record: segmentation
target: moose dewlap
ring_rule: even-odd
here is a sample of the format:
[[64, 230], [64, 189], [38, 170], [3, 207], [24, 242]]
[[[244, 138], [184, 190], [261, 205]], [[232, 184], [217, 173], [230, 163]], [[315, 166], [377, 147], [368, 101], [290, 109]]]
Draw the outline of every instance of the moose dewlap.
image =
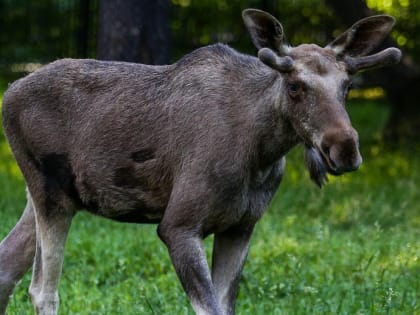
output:
[[[262, 215], [281, 181], [287, 152], [301, 142], [306, 146], [306, 162], [312, 179], [320, 186], [325, 182], [327, 174], [337, 175], [358, 169], [361, 163], [357, 133], [353, 128], [344, 107], [350, 84], [350, 76], [359, 70], [396, 63], [402, 55], [397, 48], [389, 48], [373, 55], [367, 55], [381, 43], [394, 24], [393, 17], [381, 15], [360, 20], [326, 47], [309, 44], [292, 47], [285, 44], [282, 25], [270, 14], [249, 8], [243, 12], [244, 21], [258, 52], [258, 58], [241, 54], [227, 46], [219, 44], [204, 47], [190, 53], [174, 64], [165, 66], [152, 66], [129, 63], [66, 59], [56, 61], [17, 81], [10, 86], [3, 98], [3, 124], [8, 141], [26, 181], [28, 201], [21, 219], [0, 245], [0, 314], [5, 314], [7, 303], [16, 283], [33, 264], [33, 275], [29, 291], [37, 314], [47, 315], [57, 314], [59, 303], [57, 289], [61, 272], [65, 242], [73, 216], [81, 210], [119, 221], [158, 224], [157, 233], [166, 245], [175, 269], [196, 313], [219, 315], [234, 314], [240, 276], [254, 226]], [[210, 234], [214, 234], [212, 271], [208, 266], [201, 241]]]

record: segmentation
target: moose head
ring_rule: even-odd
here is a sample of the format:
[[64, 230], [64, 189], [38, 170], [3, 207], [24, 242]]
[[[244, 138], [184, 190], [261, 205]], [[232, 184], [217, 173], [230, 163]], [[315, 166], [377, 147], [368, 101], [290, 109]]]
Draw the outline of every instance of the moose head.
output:
[[351, 84], [351, 76], [361, 70], [397, 63], [401, 57], [401, 51], [396, 48], [389, 48], [372, 55], [367, 55], [379, 45], [388, 34], [395, 22], [393, 17], [385, 15], [373, 16], [360, 20], [324, 48], [318, 46], [314, 44], [303, 44], [296, 47], [291, 47], [286, 43], [282, 25], [273, 16], [260, 10], [248, 9], [243, 12], [243, 18], [254, 44], [257, 48], [260, 61], [279, 72], [283, 78], [282, 94], [278, 105], [282, 115], [290, 124], [299, 138], [306, 145], [305, 158], [312, 179], [320, 186], [327, 180], [326, 174], [339, 175], [346, 172], [357, 170], [363, 161], [359, 149], [358, 134], [352, 126], [348, 115], [345, 109], [345, 103]]

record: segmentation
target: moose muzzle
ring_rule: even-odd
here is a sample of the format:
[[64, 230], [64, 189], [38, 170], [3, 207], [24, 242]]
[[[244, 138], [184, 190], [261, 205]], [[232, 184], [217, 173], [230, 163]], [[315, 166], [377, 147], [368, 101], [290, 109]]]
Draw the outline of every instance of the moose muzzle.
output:
[[362, 162], [362, 158], [359, 149], [358, 133], [351, 127], [346, 128], [336, 128], [326, 131], [322, 138], [319, 150], [324, 161], [327, 167], [328, 172], [334, 175], [339, 175], [343, 173], [357, 170], [360, 166]]

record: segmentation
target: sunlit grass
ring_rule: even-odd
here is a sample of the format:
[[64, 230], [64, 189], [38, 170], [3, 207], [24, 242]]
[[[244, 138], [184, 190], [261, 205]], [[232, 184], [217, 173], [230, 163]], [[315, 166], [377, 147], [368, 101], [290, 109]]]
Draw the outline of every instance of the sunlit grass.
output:
[[[420, 314], [420, 212], [418, 188], [420, 184], [420, 156], [417, 148], [406, 148], [390, 151], [384, 146], [380, 131], [387, 118], [388, 110], [382, 103], [359, 103], [347, 105], [352, 119], [360, 134], [364, 164], [358, 172], [334, 178], [321, 190], [311, 183], [304, 167], [302, 147], [293, 150], [288, 158], [285, 178], [268, 211], [256, 228], [242, 280], [237, 306], [237, 314]], [[120, 224], [82, 213], [75, 218], [69, 237], [60, 289], [62, 314], [193, 314], [171, 265], [165, 248], [156, 235], [155, 226]], [[6, 235], [16, 222], [24, 206], [24, 184], [15, 166], [4, 139], [0, 133], [0, 239]], [[30, 277], [29, 273], [18, 286], [13, 296], [8, 310], [9, 314], [33, 314], [27, 291]], [[205, 242], [210, 257], [211, 239]]]

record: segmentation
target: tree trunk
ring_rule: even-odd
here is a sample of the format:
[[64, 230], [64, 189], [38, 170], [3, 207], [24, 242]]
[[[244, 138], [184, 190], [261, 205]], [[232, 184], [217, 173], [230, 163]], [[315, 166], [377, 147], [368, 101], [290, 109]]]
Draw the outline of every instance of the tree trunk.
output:
[[99, 7], [98, 57], [103, 60], [115, 60], [137, 62], [148, 64], [165, 64], [169, 62], [169, 38], [170, 34], [169, 25], [169, 0], [100, 0]]
[[[411, 58], [403, 53], [403, 58], [400, 64], [363, 74], [364, 81], [367, 86], [371, 86], [375, 85], [383, 87], [391, 104], [391, 113], [384, 132], [385, 140], [389, 143], [404, 141], [417, 141], [420, 128], [420, 117], [417, 103], [420, 98], [420, 73], [418, 65], [414, 64]], [[326, 0], [326, 2], [333, 10], [339, 19], [344, 23], [349, 26], [359, 19], [375, 14], [367, 6], [365, 0]], [[389, 36], [385, 41], [381, 49], [392, 46], [394, 47], [399, 46]]]
[[88, 56], [88, 46], [90, 27], [89, 29], [90, 19], [90, 0], [79, 0], [79, 12], [80, 16], [78, 30], [78, 56], [85, 58]]

